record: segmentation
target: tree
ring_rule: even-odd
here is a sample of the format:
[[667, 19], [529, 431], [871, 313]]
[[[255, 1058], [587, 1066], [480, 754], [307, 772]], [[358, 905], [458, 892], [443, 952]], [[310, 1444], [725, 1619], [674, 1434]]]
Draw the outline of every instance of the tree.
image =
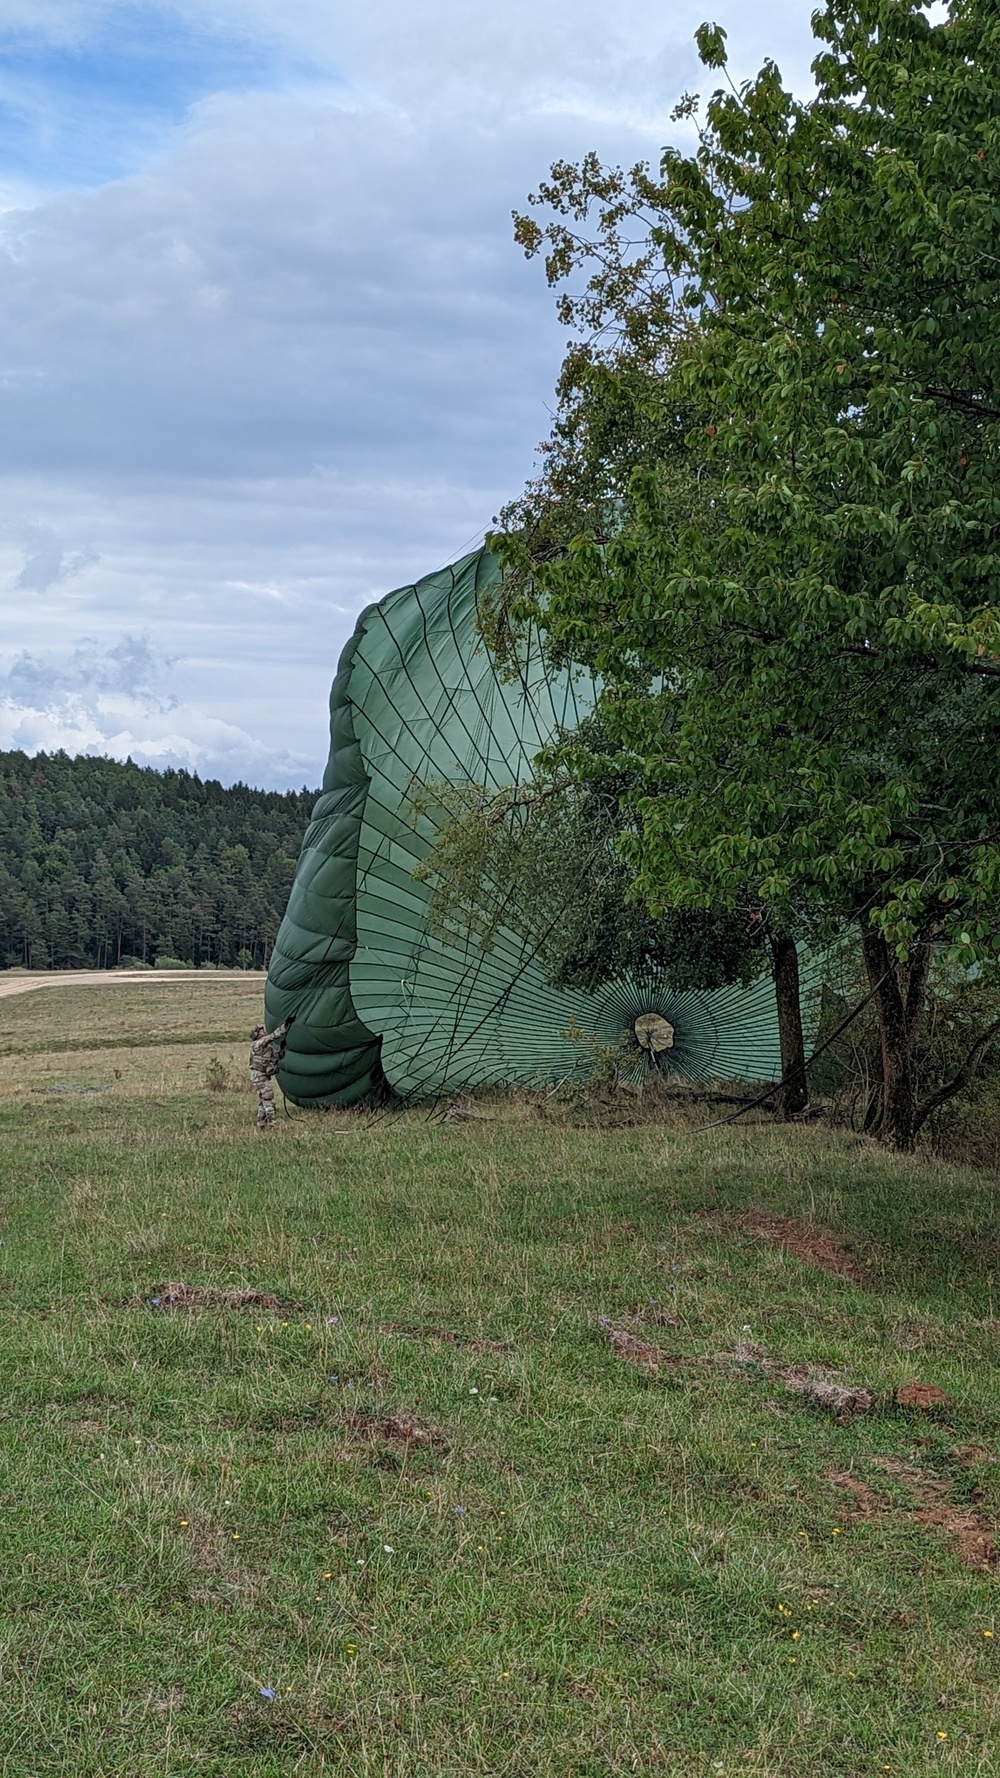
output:
[[[590, 267], [583, 295], [563, 297], [563, 317], [613, 336], [607, 356], [648, 332], [658, 340], [665, 402], [684, 418], [686, 445], [716, 481], [710, 510], [675, 510], [660, 466], [638, 468], [617, 530], [582, 535], [566, 553], [533, 560], [516, 539], [497, 545], [520, 574], [520, 597], [564, 648], [590, 658], [609, 686], [602, 717], [643, 786], [632, 798], [641, 829], [626, 849], [650, 906], [734, 906], [751, 883], [769, 905], [811, 918], [819, 931], [856, 921], [879, 1020], [883, 1073], [881, 1139], [909, 1148], [918, 1120], [912, 1062], [935, 947], [990, 972], [999, 959], [1000, 797], [993, 760], [1000, 735], [1000, 262], [995, 187], [1000, 155], [1000, 12], [984, 0], [952, 0], [945, 22], [932, 26], [914, 0], [832, 0], [816, 17], [815, 97], [794, 100], [769, 62], [754, 82], [712, 95], [694, 154], [666, 151], [658, 175], [559, 165], [539, 196], [555, 214], [546, 227], [521, 217], [517, 232], [529, 255], [547, 247], [552, 282]], [[725, 67], [724, 32], [706, 25], [697, 36], [704, 63]]]
[[602, 779], [542, 771], [528, 783], [497, 791], [474, 784], [442, 783], [426, 787], [417, 801], [418, 811], [433, 814], [438, 838], [414, 875], [433, 885], [428, 924], [444, 938], [474, 939], [488, 951], [500, 931], [516, 933], [529, 947], [552, 985], [591, 992], [624, 975], [662, 970], [676, 991], [717, 989], [738, 981], [746, 985], [760, 973], [763, 933], [754, 911], [674, 909], [654, 920], [643, 902], [630, 895], [630, 879], [619, 850], [624, 788], [619, 774], [606, 770]]
[[202, 781], [187, 772], [159, 772], [108, 759], [0, 752], [0, 819], [5, 837], [0, 904], [0, 966], [105, 967], [127, 956], [153, 961], [158, 951], [177, 951], [186, 961], [232, 961], [241, 948], [248, 948], [256, 964], [264, 961], [275, 936], [294, 873], [294, 857], [316, 793], [278, 794]]
[[[542, 617], [536, 569], [566, 556], [581, 535], [602, 546], [621, 532], [630, 509], [633, 478], [652, 473], [673, 521], [718, 528], [723, 510], [720, 477], [697, 436], [689, 437], [696, 414], [673, 373], [680, 345], [691, 335], [691, 325], [675, 309], [654, 275], [655, 252], [631, 258], [610, 225], [624, 213], [615, 199], [620, 176], [609, 174], [590, 156], [584, 170], [588, 195], [605, 203], [599, 286], [580, 302], [561, 301], [562, 317], [592, 324], [598, 337], [570, 347], [557, 386], [559, 406], [551, 437], [542, 448], [542, 472], [501, 514], [495, 543], [506, 567], [499, 594], [482, 621], [485, 638], [499, 662], [515, 658], [520, 619]], [[596, 983], [630, 966], [628, 949], [610, 941], [612, 929], [648, 929], [656, 956], [677, 986], [710, 988], [743, 975], [749, 955], [759, 964], [765, 950], [775, 982], [783, 1072], [775, 1109], [784, 1117], [797, 1117], [809, 1103], [793, 912], [764, 907], [758, 888], [748, 881], [730, 909], [669, 908], [659, 896], [652, 916], [619, 856], [609, 908], [598, 913], [587, 896], [581, 898], [581, 917], [602, 960]], [[620, 800], [642, 781], [613, 763], [597, 740], [610, 741], [609, 729], [590, 724], [550, 755], [579, 784], [615, 789]], [[553, 622], [543, 640], [555, 666], [596, 659], [594, 630]], [[611, 690], [618, 699], [627, 680], [635, 698], [649, 685], [649, 674], [641, 656], [627, 647], [616, 656]], [[549, 269], [557, 276], [570, 266], [581, 245], [564, 233]], [[616, 819], [619, 841], [635, 826], [635, 814], [619, 800]], [[609, 346], [604, 325], [612, 309], [618, 323]], [[519, 220], [530, 248], [536, 225]], [[553, 172], [564, 183], [573, 171], [562, 165]], [[464, 893], [473, 892], [472, 874], [463, 876]], [[605, 672], [608, 652], [598, 649]]]

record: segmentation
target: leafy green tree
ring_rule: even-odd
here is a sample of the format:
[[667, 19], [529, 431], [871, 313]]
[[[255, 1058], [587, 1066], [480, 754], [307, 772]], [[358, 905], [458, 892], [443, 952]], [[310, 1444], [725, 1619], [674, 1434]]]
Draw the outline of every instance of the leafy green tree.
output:
[[712, 990], [739, 981], [746, 984], [760, 973], [764, 935], [756, 910], [670, 909], [656, 919], [634, 895], [620, 848], [625, 789], [620, 775], [606, 769], [604, 775], [543, 771], [526, 784], [495, 791], [473, 784], [439, 784], [422, 791], [418, 807], [434, 816], [437, 840], [415, 875], [433, 885], [429, 923], [445, 936], [474, 937], [488, 949], [500, 929], [517, 933], [531, 949], [553, 985], [593, 991], [622, 975], [663, 970], [676, 990]]
[[[600, 279], [582, 300], [561, 299], [562, 318], [592, 325], [596, 337], [574, 344], [567, 353], [557, 388], [559, 405], [551, 437], [542, 448], [542, 473], [501, 512], [496, 543], [506, 571], [498, 594], [481, 619], [485, 638], [499, 662], [515, 660], [520, 618], [539, 619], [537, 567], [565, 557], [582, 535], [601, 547], [621, 532], [631, 508], [632, 482], [643, 474], [652, 476], [673, 521], [719, 529], [722, 510], [721, 480], [697, 433], [692, 441], [693, 406], [673, 373], [679, 351], [692, 337], [691, 323], [671, 302], [655, 276], [656, 253], [636, 256], [610, 226], [622, 218], [618, 175], [606, 173], [592, 156], [584, 165], [588, 198], [604, 203]], [[581, 894], [579, 916], [602, 981], [630, 966], [640, 931], [648, 934], [649, 951], [679, 987], [711, 988], [744, 975], [748, 955], [760, 966], [765, 955], [775, 979], [782, 1057], [782, 1083], [774, 1108], [789, 1118], [801, 1113], [808, 1101], [797, 950], [791, 909], [764, 908], [758, 888], [749, 881], [727, 908], [669, 907], [658, 897], [656, 915], [651, 914], [619, 854], [606, 910]], [[624, 794], [642, 780], [617, 769], [597, 741], [609, 733], [589, 724], [553, 755], [578, 783], [607, 790], [616, 770], [618, 840], [636, 826]], [[554, 666], [597, 657], [594, 630], [553, 623], [544, 639]], [[635, 697], [649, 684], [648, 667], [628, 645], [615, 657], [614, 682], [618, 696], [627, 680]], [[553, 279], [570, 269], [583, 243], [563, 229], [549, 268]], [[539, 237], [536, 225], [519, 218], [519, 230], [530, 249]], [[574, 170], [563, 165], [553, 170], [563, 190]], [[615, 324], [608, 342], [607, 319], [613, 310]], [[470, 873], [462, 893], [474, 891]]]
[[[674, 504], [662, 467], [639, 466], [617, 528], [582, 535], [569, 550], [541, 560], [515, 538], [499, 545], [520, 580], [522, 602], [565, 650], [590, 659], [609, 685], [604, 721], [643, 785], [633, 800], [641, 830], [626, 848], [649, 906], [735, 906], [751, 884], [770, 907], [794, 910], [821, 931], [856, 921], [878, 1014], [883, 1074], [881, 1139], [906, 1149], [920, 1118], [912, 1061], [935, 947], [989, 972], [1000, 957], [1000, 791], [993, 762], [1000, 737], [1000, 360], [997, 171], [1000, 164], [1000, 11], [983, 0], [955, 0], [935, 25], [913, 0], [831, 0], [816, 16], [815, 96], [795, 100], [770, 62], [753, 82], [712, 95], [692, 154], [666, 151], [658, 173], [558, 165], [539, 195], [551, 220], [519, 219], [518, 235], [529, 254], [547, 247], [549, 279], [558, 284], [587, 267], [583, 292], [562, 297], [563, 318], [611, 338], [610, 357], [647, 332], [657, 339], [665, 405], [684, 417], [686, 445], [715, 481], [709, 509]], [[697, 36], [704, 63], [725, 67], [724, 32], [705, 25]]]

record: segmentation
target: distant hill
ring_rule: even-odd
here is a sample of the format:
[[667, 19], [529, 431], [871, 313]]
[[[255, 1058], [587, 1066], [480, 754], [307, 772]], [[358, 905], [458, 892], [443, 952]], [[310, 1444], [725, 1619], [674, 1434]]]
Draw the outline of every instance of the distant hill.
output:
[[275, 793], [205, 781], [185, 771], [159, 771], [100, 758], [0, 752], [0, 968], [112, 967], [134, 959], [153, 965], [170, 957], [188, 964], [257, 967], [265, 965], [285, 906], [301, 842], [318, 791]]

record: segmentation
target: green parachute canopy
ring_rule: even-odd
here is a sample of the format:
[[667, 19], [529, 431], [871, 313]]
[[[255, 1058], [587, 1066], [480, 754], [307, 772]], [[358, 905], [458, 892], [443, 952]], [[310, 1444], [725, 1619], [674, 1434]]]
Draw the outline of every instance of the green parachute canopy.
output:
[[551, 987], [537, 959], [542, 940], [503, 928], [485, 945], [470, 934], [449, 937], [428, 925], [432, 886], [413, 875], [434, 844], [433, 794], [422, 800], [419, 791], [446, 783], [498, 791], [530, 780], [538, 753], [561, 729], [574, 727], [593, 705], [594, 686], [585, 675], [549, 672], [537, 642], [528, 637], [516, 675], [499, 675], [477, 618], [500, 570], [485, 548], [366, 609], [341, 657], [331, 696], [331, 754], [271, 961], [265, 1004], [269, 1030], [295, 1012], [279, 1083], [287, 1098], [300, 1106], [344, 1106], [389, 1095], [405, 1100], [450, 1094], [485, 1084], [556, 1082], [586, 1069], [587, 1039], [631, 1046], [637, 1075], [655, 1066], [695, 1079], [775, 1080], [781, 1068], [773, 983], [769, 980], [710, 993], [674, 992], [657, 971], [625, 977], [596, 993]]

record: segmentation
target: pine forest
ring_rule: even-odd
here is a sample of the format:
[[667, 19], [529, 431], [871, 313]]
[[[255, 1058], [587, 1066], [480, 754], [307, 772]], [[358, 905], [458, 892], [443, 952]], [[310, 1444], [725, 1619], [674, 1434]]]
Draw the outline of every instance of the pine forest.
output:
[[39, 969], [185, 965], [265, 968], [286, 901], [301, 841], [317, 791], [266, 792], [238, 784], [229, 788], [181, 770], [158, 771], [104, 758], [0, 752], [0, 821], [5, 839], [0, 867], [0, 966]]

